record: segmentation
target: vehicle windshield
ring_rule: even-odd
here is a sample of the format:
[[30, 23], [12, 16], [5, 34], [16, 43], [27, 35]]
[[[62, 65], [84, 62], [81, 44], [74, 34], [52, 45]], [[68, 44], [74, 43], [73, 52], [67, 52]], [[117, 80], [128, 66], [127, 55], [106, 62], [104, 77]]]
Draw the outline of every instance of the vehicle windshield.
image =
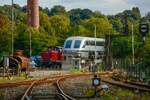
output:
[[105, 43], [102, 41], [96, 41], [96, 46], [104, 46]]
[[80, 48], [81, 40], [75, 40], [74, 48]]
[[67, 40], [65, 47], [66, 48], [71, 48], [72, 40]]

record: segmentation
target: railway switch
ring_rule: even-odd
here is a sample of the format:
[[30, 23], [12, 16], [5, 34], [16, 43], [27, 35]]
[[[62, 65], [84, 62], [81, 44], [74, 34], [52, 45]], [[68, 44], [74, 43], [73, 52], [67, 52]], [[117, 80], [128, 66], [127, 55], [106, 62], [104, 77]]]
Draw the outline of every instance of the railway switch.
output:
[[109, 89], [108, 85], [105, 84], [101, 86], [103, 91], [107, 92]]

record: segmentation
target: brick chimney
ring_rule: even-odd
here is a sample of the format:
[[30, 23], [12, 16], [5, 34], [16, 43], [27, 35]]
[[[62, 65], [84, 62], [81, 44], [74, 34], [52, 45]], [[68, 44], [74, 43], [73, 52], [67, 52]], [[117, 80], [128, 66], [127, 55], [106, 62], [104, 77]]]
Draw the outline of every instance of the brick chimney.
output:
[[27, 7], [28, 19], [28, 23], [27, 21], [28, 25], [29, 26], [30, 26], [34, 28], [37, 28], [38, 30], [39, 26], [39, 0], [27, 0]]

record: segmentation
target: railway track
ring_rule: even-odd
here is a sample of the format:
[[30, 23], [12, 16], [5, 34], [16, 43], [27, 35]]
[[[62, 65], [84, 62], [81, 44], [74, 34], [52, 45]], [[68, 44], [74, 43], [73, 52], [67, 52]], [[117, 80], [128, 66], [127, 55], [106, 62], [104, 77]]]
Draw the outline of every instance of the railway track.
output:
[[59, 98], [61, 100], [75, 100], [75, 99], [68, 95], [64, 93], [65, 92], [61, 89], [60, 85], [60, 81], [62, 81], [67, 78], [76, 77], [82, 76], [85, 75], [91, 75], [89, 74], [75, 74], [71, 75], [67, 75], [54, 77], [54, 78], [50, 80], [49, 81], [47, 77], [43, 82], [40, 80], [33, 81], [26, 91], [25, 92], [21, 99], [22, 100], [27, 100], [25, 99], [30, 100], [31, 96], [31, 93], [34, 86], [44, 83], [49, 83], [53, 84], [56, 83], [56, 85], [58, 92], [56, 95], [58, 99]]
[[[56, 85], [58, 92], [58, 94], [62, 97], [58, 99], [62, 100], [76, 100], [76, 99], [72, 97], [65, 93], [61, 87], [61, 80], [62, 82], [65, 78], [66, 80], [66, 77], [62, 78], [61, 78], [57, 80]], [[58, 95], [58, 97], [59, 97], [59, 96]]]
[[150, 89], [150, 85], [139, 82], [127, 81], [123, 82], [125, 83], [133, 85], [136, 85], [147, 88], [148, 89]]
[[[56, 85], [56, 87], [58, 91], [58, 93], [56, 93], [56, 98], [60, 100], [75, 100], [75, 99], [68, 95], [64, 93], [65, 92], [61, 89], [60, 85], [60, 81], [65, 80], [63, 79], [70, 78], [72, 76], [76, 77], [74, 76], [81, 76], [79, 75], [67, 75], [65, 76], [60, 76], [56, 77], [52, 80], [49, 81], [50, 84], [51, 82], [51, 85], [55, 83]], [[21, 99], [22, 100], [31, 100], [31, 93], [34, 86], [36, 86], [36, 85], [41, 83], [40, 80], [36, 80], [38, 81], [33, 81], [26, 91], [25, 92]], [[45, 80], [44, 83], [46, 82]], [[48, 82], [48, 78], [47, 81]]]
[[[30, 81], [29, 80], [28, 85], [30, 82], [30, 85], [22, 97], [22, 99], [20, 100], [30, 100], [31, 96], [31, 94], [33, 87], [46, 83], [51, 83], [49, 84], [53, 85], [55, 84], [57, 91], [56, 95], [55, 93], [57, 99], [58, 97], [58, 100], [74, 100], [76, 99], [72, 97], [65, 93], [61, 87], [61, 83], [64, 81], [66, 80], [64, 79], [74, 78], [82, 76], [89, 76], [94, 74], [91, 73], [85, 73], [81, 74], [71, 74], [58, 76], [47, 78], [49, 77], [38, 80]], [[105, 78], [105, 79], [102, 78], [101, 80], [106, 83], [107, 83], [118, 86], [124, 88], [129, 89], [142, 91], [146, 92], [150, 92], [150, 90], [149, 86], [145, 85], [146, 84], [137, 83], [129, 82], [125, 82], [115, 81], [108, 78], [109, 79]], [[103, 75], [105, 75], [103, 76], [110, 74], [108, 73], [98, 73], [96, 74]]]
[[[22, 85], [31, 85], [34, 81], [40, 81], [36, 85], [38, 85], [39, 84], [40, 85], [41, 84], [50, 82], [50, 80], [47, 80], [47, 79], [53, 79], [53, 78], [57, 78], [58, 77], [58, 78], [62, 76], [64, 76], [62, 74], [58, 73], [58, 75], [51, 76], [49, 75], [50, 76], [44, 77], [44, 78], [40, 78], [40, 79], [33, 79], [33, 80], [21, 80], [21, 81], [17, 81], [17, 82], [7, 82], [7, 83], [0, 83], [0, 89], [3, 89], [3, 88], [13, 88], [13, 87], [17, 87]], [[65, 74], [64, 75], [65, 75]]]
[[[21, 98], [21, 100], [31, 100], [32, 94], [31, 94], [34, 87], [39, 86], [37, 85], [42, 85], [46, 83], [51, 85], [51, 86], [53, 85], [57, 87], [55, 88], [57, 92], [54, 94], [53, 94], [55, 98], [58, 98], [55, 100], [76, 100], [75, 98], [69, 95], [64, 92], [61, 86], [62, 82], [66, 81], [65, 80], [65, 79], [74, 78], [82, 76], [90, 76], [94, 74], [90, 73], [84, 73], [82, 74], [70, 74], [62, 75], [51, 77], [44, 78], [42, 79], [29, 81], [25, 81], [14, 84], [13, 84], [14, 86], [21, 85], [29, 85], [29, 86], [26, 90]], [[129, 82], [125, 82], [115, 81], [108, 78], [109, 79], [105, 78], [106, 79], [101, 78], [101, 81], [107, 83], [118, 86], [124, 88], [137, 90], [141, 91], [148, 92], [150, 93], [150, 90], [149, 85], [138, 83]], [[102, 72], [104, 73], [95, 73], [99, 75], [104, 75], [105, 77], [109, 75], [111, 76], [112, 73], [106, 72]]]
[[[48, 82], [49, 82], [51, 81], [47, 79], [59, 78], [64, 76], [61, 74], [62, 75], [58, 75], [50, 77], [51, 76], [40, 79], [27, 80], [17, 81], [19, 82], [14, 82], [8, 83], [10, 82], [6, 83], [0, 83], [0, 89], [5, 88], [10, 88], [17, 87], [23, 85], [30, 85], [35, 81], [39, 81], [37, 84], [36, 82], [37, 86], [39, 82], [40, 84], [38, 85]], [[106, 76], [111, 75], [112, 75], [112, 72], [100, 72], [96, 74], [103, 75], [108, 75]], [[82, 73], [84, 74], [79, 74], [82, 75], [92, 75], [92, 73]], [[65, 76], [68, 75], [70, 74], [65, 74], [67, 75], [64, 74]]]
[[107, 83], [121, 87], [134, 90], [138, 90], [142, 92], [144, 91], [145, 92], [149, 92], [150, 94], [150, 90], [149, 85], [139, 83], [129, 82], [124, 82], [116, 81], [108, 79], [100, 79], [104, 82]]
[[[65, 80], [65, 79], [78, 77], [83, 76], [89, 76], [94, 74], [90, 73], [84, 73], [82, 74], [70, 74], [66, 75], [56, 76], [55, 77], [48, 79], [50, 78], [46, 78], [39, 80], [33, 81], [25, 92], [21, 99], [22, 100], [30, 100], [31, 96], [31, 94], [33, 87], [36, 87], [34, 86], [39, 85], [45, 83], [51, 83], [53, 86], [54, 82], [57, 89], [58, 93], [56, 93], [56, 98], [59, 100], [76, 100], [76, 99], [72, 97], [65, 93], [61, 87], [61, 82]], [[101, 73], [96, 73], [100, 75], [113, 74], [108, 72], [103, 72]]]

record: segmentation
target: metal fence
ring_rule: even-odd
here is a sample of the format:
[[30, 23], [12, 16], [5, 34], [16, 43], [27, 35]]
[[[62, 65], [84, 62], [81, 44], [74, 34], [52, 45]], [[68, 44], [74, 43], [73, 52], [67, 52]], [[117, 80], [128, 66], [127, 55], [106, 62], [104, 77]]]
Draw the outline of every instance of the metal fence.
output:
[[150, 80], [150, 61], [142, 60], [137, 63], [133, 65], [132, 62], [132, 60], [130, 59], [113, 59], [112, 65], [112, 69], [116, 69], [122, 71], [122, 72], [126, 72], [127, 78], [128, 79], [130, 80], [143, 81], [143, 82], [148, 81]]

